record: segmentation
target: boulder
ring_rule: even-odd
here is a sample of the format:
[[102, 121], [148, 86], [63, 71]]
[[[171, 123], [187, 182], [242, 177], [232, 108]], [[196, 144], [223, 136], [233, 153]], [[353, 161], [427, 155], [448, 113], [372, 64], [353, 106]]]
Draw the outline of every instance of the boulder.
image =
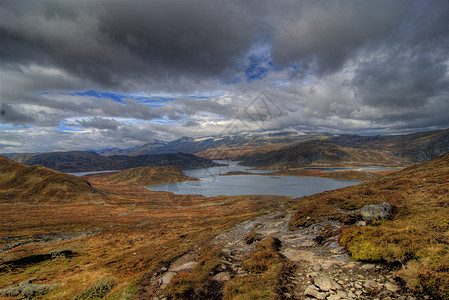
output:
[[370, 205], [364, 206], [361, 210], [361, 215], [365, 221], [367, 221], [381, 218], [383, 219], [387, 218], [391, 216], [392, 206], [392, 205], [386, 202], [384, 202], [384, 203], [376, 205]]

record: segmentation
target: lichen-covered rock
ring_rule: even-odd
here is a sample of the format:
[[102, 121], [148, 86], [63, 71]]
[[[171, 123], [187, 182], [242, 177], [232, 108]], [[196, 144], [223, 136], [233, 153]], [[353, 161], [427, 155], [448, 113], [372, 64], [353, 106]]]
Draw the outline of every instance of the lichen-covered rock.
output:
[[383, 219], [390, 217], [392, 209], [392, 205], [386, 202], [384, 202], [384, 203], [376, 205], [368, 205], [363, 207], [361, 211], [361, 215], [365, 221], [382, 218]]

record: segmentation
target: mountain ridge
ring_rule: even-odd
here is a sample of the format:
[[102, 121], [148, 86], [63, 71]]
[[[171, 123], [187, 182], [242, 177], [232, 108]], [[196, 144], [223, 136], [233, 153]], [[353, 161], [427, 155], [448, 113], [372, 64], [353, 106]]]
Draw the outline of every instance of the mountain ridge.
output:
[[449, 152], [449, 129], [444, 130], [391, 136], [359, 136], [347, 135], [328, 138], [320, 141], [316, 140], [301, 142], [297, 144], [265, 153], [257, 153], [253, 155], [244, 157], [240, 157], [245, 165], [264, 168], [289, 168], [311, 166], [331, 167], [344, 166], [406, 166], [431, 160], [445, 153]]
[[114, 155], [106, 157], [93, 152], [79, 151], [70, 151], [66, 152], [54, 152], [30, 155], [17, 157], [13, 157], [28, 165], [40, 165], [62, 172], [82, 172], [112, 170], [121, 170], [138, 167], [147, 166], [173, 166], [184, 169], [191, 168], [198, 168], [209, 167], [219, 165], [210, 160], [190, 154], [180, 153], [175, 153], [151, 155], [128, 156], [126, 155]]

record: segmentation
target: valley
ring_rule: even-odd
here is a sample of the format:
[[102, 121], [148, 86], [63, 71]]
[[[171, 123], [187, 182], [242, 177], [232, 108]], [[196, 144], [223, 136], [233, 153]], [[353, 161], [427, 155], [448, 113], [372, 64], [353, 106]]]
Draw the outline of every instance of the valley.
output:
[[[445, 154], [428, 162], [416, 163], [436, 154], [439, 148], [431, 151], [417, 150], [416, 139], [434, 147], [447, 131], [389, 138], [373, 138], [372, 145], [366, 138], [322, 137], [304, 140], [292, 146], [285, 147], [285, 139], [277, 150], [260, 147], [260, 153], [240, 152], [245, 167], [230, 168], [237, 162], [214, 161], [191, 154], [157, 154], [101, 156], [91, 152], [61, 152], [14, 157], [30, 165], [15, 162], [5, 157], [0, 157], [0, 295], [14, 299], [37, 297], [45, 299], [89, 299], [93, 297], [112, 299], [249, 299], [432, 299], [448, 299], [449, 277], [447, 273], [449, 201], [449, 155]], [[274, 196], [274, 188], [266, 195], [203, 196], [196, 192], [182, 193], [149, 190], [145, 187], [172, 184], [189, 186], [208, 185], [203, 176], [220, 169], [214, 176], [227, 180], [236, 175], [244, 186], [248, 178], [272, 178], [274, 182], [288, 178], [326, 178], [358, 181], [363, 183], [333, 190], [313, 192], [304, 196]], [[377, 205], [383, 202], [391, 204], [393, 209], [386, 219], [365, 220], [360, 213], [366, 205]], [[77, 177], [37, 165], [38, 161], [63, 171], [94, 171], [110, 169], [124, 170]], [[403, 139], [409, 139], [414, 146], [407, 144]]]

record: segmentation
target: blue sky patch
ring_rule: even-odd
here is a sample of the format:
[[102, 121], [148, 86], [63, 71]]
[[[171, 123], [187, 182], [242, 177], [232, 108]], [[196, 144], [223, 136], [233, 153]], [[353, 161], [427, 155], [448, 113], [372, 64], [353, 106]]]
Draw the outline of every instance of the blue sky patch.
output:
[[247, 60], [249, 61], [249, 64], [245, 71], [247, 82], [250, 82], [254, 80], [260, 80], [266, 77], [270, 71], [274, 71], [274, 67], [270, 57], [270, 50], [266, 47], [262, 47], [258, 53], [248, 56]]
[[80, 127], [68, 127], [67, 124], [63, 123], [60, 123], [58, 128], [57, 130], [61, 132], [64, 131], [76, 132], [85, 131]]

